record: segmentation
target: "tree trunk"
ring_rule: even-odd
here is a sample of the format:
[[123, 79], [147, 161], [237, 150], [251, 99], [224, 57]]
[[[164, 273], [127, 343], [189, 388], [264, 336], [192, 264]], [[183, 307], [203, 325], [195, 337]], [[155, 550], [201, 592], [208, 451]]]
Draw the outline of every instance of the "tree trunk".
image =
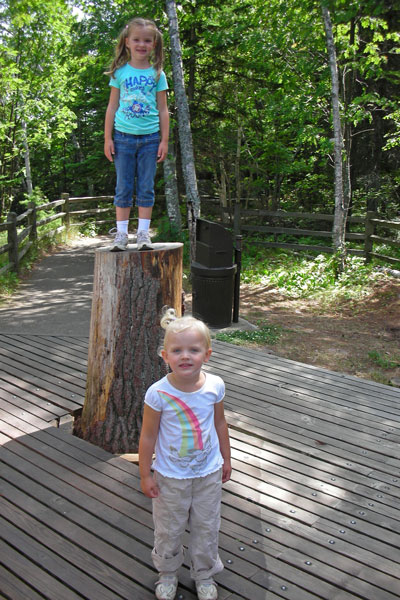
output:
[[30, 156], [30, 151], [28, 142], [26, 122], [23, 118], [21, 122], [22, 135], [22, 139], [24, 150], [25, 174], [25, 180], [27, 192], [28, 195], [31, 196], [33, 192], [33, 188], [31, 171]]
[[332, 24], [329, 10], [322, 3], [322, 11], [327, 43], [327, 47], [332, 84], [332, 107], [334, 138], [334, 171], [335, 207], [332, 237], [334, 247], [340, 256], [340, 270], [344, 270], [345, 258], [345, 230], [347, 215], [347, 211], [344, 204], [343, 177], [342, 152], [343, 148], [343, 138], [341, 128], [339, 97], [339, 80], [335, 47], [333, 35]]
[[177, 111], [179, 136], [184, 180], [187, 199], [187, 206], [189, 234], [191, 247], [190, 251], [192, 261], [195, 257], [196, 225], [196, 220], [200, 215], [200, 198], [198, 192], [194, 155], [190, 123], [190, 118], [188, 101], [185, 89], [181, 49], [175, 0], [166, 0], [166, 7], [169, 23], [169, 29], [171, 44], [171, 58], [175, 97]]
[[240, 170], [241, 148], [242, 144], [243, 130], [242, 126], [238, 125], [237, 134], [236, 158], [235, 161], [235, 173], [236, 195], [236, 202], [240, 203], [241, 199], [241, 181]]
[[173, 142], [169, 142], [168, 154], [163, 164], [165, 185], [165, 191], [167, 212], [171, 226], [173, 227], [176, 232], [181, 233], [182, 227], [182, 222], [179, 203], [179, 196], [176, 169], [176, 160]]
[[222, 216], [222, 223], [227, 224], [231, 222], [231, 216], [228, 207], [227, 184], [227, 176], [224, 163], [223, 157], [221, 155], [220, 160], [220, 173], [219, 192], [220, 204]]
[[166, 374], [166, 367], [158, 352], [162, 334], [159, 324], [162, 307], [167, 305], [175, 309], [177, 315], [181, 315], [182, 281], [182, 263], [183, 245], [179, 243], [155, 244], [155, 251], [139, 252], [130, 250], [119, 253], [110, 252], [106, 249], [96, 251], [89, 347], [86, 395], [81, 417], [76, 419], [74, 429], [75, 434], [113, 453], [128, 453], [137, 452], [141, 426], [144, 395], [149, 386]]

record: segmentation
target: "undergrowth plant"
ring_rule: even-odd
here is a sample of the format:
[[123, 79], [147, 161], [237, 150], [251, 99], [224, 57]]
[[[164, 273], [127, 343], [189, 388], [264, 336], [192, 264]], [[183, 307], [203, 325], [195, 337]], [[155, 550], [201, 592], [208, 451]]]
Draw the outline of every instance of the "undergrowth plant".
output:
[[282, 327], [276, 325], [260, 324], [258, 329], [246, 331], [238, 330], [227, 332], [218, 332], [215, 339], [239, 345], [244, 345], [248, 346], [249, 344], [262, 345], [272, 345], [278, 342], [281, 336], [282, 331]]
[[19, 283], [19, 279], [17, 274], [13, 272], [8, 272], [0, 276], [0, 299], [5, 298], [10, 296], [14, 293], [17, 288]]
[[152, 242], [179, 242], [183, 243], [183, 263], [185, 267], [190, 266], [190, 251], [188, 230], [184, 229], [180, 231], [171, 223], [168, 217], [164, 215], [160, 219], [156, 221], [156, 233], [152, 237]]
[[383, 369], [393, 369], [400, 366], [400, 358], [396, 360], [392, 360], [390, 357], [384, 356], [377, 350], [371, 350], [368, 354], [369, 359]]
[[345, 270], [338, 275], [338, 259], [336, 255], [319, 254], [315, 256], [306, 256], [283, 250], [265, 249], [247, 244], [243, 254], [241, 280], [244, 283], [269, 287], [290, 298], [305, 298], [322, 294], [335, 298], [340, 297], [345, 299], [358, 298], [368, 295], [368, 290], [373, 283], [386, 277], [384, 273], [375, 271], [373, 264], [366, 264], [363, 257], [348, 255]]

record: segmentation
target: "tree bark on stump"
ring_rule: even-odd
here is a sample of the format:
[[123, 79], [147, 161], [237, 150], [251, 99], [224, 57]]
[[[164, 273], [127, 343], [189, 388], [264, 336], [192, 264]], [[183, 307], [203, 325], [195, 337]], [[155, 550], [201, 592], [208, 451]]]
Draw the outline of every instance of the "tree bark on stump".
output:
[[109, 252], [107, 248], [96, 251], [90, 332], [86, 394], [82, 415], [75, 420], [74, 433], [80, 437], [114, 453], [137, 453], [141, 426], [144, 395], [148, 387], [166, 374], [166, 367], [158, 352], [162, 334], [160, 327], [160, 318], [162, 307], [167, 305], [175, 309], [177, 315], [181, 315], [182, 289], [182, 265], [183, 245], [179, 243], [154, 244], [154, 250], [142, 252], [131, 250], [120, 252]]

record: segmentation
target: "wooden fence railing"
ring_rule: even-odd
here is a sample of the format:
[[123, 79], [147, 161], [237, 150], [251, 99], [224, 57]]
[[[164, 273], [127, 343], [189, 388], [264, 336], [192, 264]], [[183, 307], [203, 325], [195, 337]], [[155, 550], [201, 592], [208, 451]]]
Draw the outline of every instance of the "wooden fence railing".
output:
[[[9, 213], [6, 222], [0, 224], [0, 234], [7, 231], [7, 242], [0, 247], [0, 255], [8, 254], [0, 271], [0, 276], [10, 270], [18, 273], [21, 260], [35, 242], [47, 236], [57, 234], [63, 231], [69, 232], [69, 228], [84, 225], [89, 217], [94, 217], [97, 224], [113, 223], [115, 219], [111, 196], [89, 197], [71, 197], [67, 194], [62, 194], [61, 199], [38, 206], [31, 203], [25, 212], [19, 215]], [[292, 236], [308, 236], [320, 239], [331, 239], [333, 216], [328, 214], [258, 210], [240, 210], [240, 205], [236, 202], [233, 219], [235, 232], [240, 234], [251, 233], [265, 233], [273, 236], [274, 241], [260, 241], [254, 242], [270, 247], [288, 248], [299, 251], [311, 250], [323, 252], [334, 252], [331, 245], [311, 245], [279, 241], [278, 236], [284, 234]], [[368, 262], [373, 256], [389, 263], [400, 265], [400, 259], [380, 254], [374, 251], [374, 244], [380, 243], [400, 249], [400, 241], [389, 236], [385, 232], [400, 231], [400, 221], [390, 221], [378, 218], [376, 213], [368, 212], [365, 217], [348, 217], [347, 221], [350, 227], [355, 224], [363, 231], [354, 232], [346, 231], [346, 241], [357, 241], [362, 244], [361, 248], [349, 249], [349, 253], [365, 256]], [[325, 229], [310, 229], [298, 224], [316, 222], [324, 223], [330, 226]], [[43, 230], [43, 226], [59, 219], [60, 225], [50, 230]], [[55, 210], [57, 211], [38, 220], [38, 213]], [[102, 219], [98, 218], [108, 214], [110, 218]], [[92, 204], [87, 208], [81, 208], [88, 204]], [[252, 223], [255, 219], [257, 224]]]
[[[279, 235], [332, 239], [332, 227], [334, 216], [329, 214], [259, 210], [241, 210], [239, 204], [234, 210], [234, 229], [236, 234], [255, 233], [263, 233], [273, 237], [275, 241], [265, 241], [261, 240], [254, 242], [267, 247], [275, 247], [286, 248], [301, 251], [311, 250], [329, 253], [334, 253], [333, 245], [324, 245], [306, 244], [281, 241], [277, 239]], [[359, 242], [362, 247], [358, 248], [348, 248], [348, 253], [364, 256], [368, 262], [375, 257], [400, 266], [400, 259], [395, 257], [387, 256], [374, 251], [374, 244], [378, 243], [387, 245], [396, 248], [400, 248], [400, 240], [389, 236], [386, 231], [400, 231], [400, 221], [391, 221], [378, 218], [376, 212], [367, 212], [366, 216], [347, 217], [348, 230], [353, 225], [358, 225], [358, 229], [363, 229], [356, 232], [346, 231], [345, 238], [346, 242], [355, 241]], [[317, 228], [305, 228], [304, 223], [316, 223], [316, 221], [330, 226], [325, 229]], [[255, 219], [258, 224], [253, 224]]]
[[[78, 197], [70, 198], [68, 194], [62, 194], [60, 199], [37, 206], [33, 203], [29, 204], [27, 210], [19, 215], [10, 211], [7, 217], [7, 221], [0, 224], [0, 234], [7, 231], [7, 243], [0, 246], [0, 256], [8, 253], [8, 258], [0, 269], [0, 276], [8, 271], [19, 272], [20, 262], [35, 242], [39, 241], [46, 237], [55, 235], [64, 231], [68, 232], [70, 228], [85, 224], [87, 217], [93, 216], [97, 217], [105, 213], [109, 213], [111, 218], [104, 220], [96, 219], [96, 223], [101, 224], [115, 221], [114, 208], [111, 203], [113, 196], [91, 197]], [[60, 220], [60, 225], [50, 230], [43, 230], [43, 225]], [[95, 207], [74, 210], [74, 205], [84, 205], [88, 203], [95, 204]], [[38, 214], [42, 212], [49, 212], [54, 210], [58, 211], [50, 215], [38, 219]], [[110, 206], [98, 207], [100, 202], [108, 202]], [[83, 216], [86, 220], [71, 220]]]

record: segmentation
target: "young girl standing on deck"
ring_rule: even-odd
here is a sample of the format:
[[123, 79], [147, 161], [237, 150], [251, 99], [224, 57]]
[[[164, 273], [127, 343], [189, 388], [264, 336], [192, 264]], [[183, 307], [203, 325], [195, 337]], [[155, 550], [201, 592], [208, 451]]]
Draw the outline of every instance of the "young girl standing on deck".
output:
[[167, 93], [168, 85], [162, 68], [163, 60], [163, 39], [154, 22], [140, 18], [134, 18], [122, 30], [116, 47], [114, 60], [109, 71], [111, 91], [105, 119], [105, 136], [104, 151], [108, 160], [115, 163], [117, 180], [114, 201], [116, 212], [117, 229], [111, 251], [124, 251], [128, 246], [128, 226], [136, 180], [136, 201], [139, 219], [137, 235], [138, 250], [152, 249], [149, 230], [154, 202], [154, 181], [157, 163], [162, 162], [168, 156], [169, 116], [167, 104]]
[[[166, 327], [162, 356], [170, 368], [170, 373], [150, 387], [146, 393], [142, 428], [139, 446], [139, 463], [142, 489], [145, 495], [153, 499], [153, 516], [155, 527], [155, 537], [152, 558], [159, 575], [155, 593], [158, 600], [174, 600], [178, 583], [177, 573], [183, 561], [182, 537], [188, 524], [190, 528], [189, 552], [191, 561], [191, 575], [195, 582], [199, 600], [216, 600], [218, 596], [216, 585], [212, 577], [224, 568], [218, 553], [218, 538], [222, 484], [230, 479], [231, 471], [229, 433], [224, 414], [223, 401], [225, 387], [221, 378], [202, 370], [203, 364], [209, 360], [212, 350], [209, 330], [204, 323], [191, 317], [183, 317], [169, 321]], [[155, 448], [155, 459], [152, 464], [152, 456]], [[163, 320], [172, 318], [168, 315]]]

